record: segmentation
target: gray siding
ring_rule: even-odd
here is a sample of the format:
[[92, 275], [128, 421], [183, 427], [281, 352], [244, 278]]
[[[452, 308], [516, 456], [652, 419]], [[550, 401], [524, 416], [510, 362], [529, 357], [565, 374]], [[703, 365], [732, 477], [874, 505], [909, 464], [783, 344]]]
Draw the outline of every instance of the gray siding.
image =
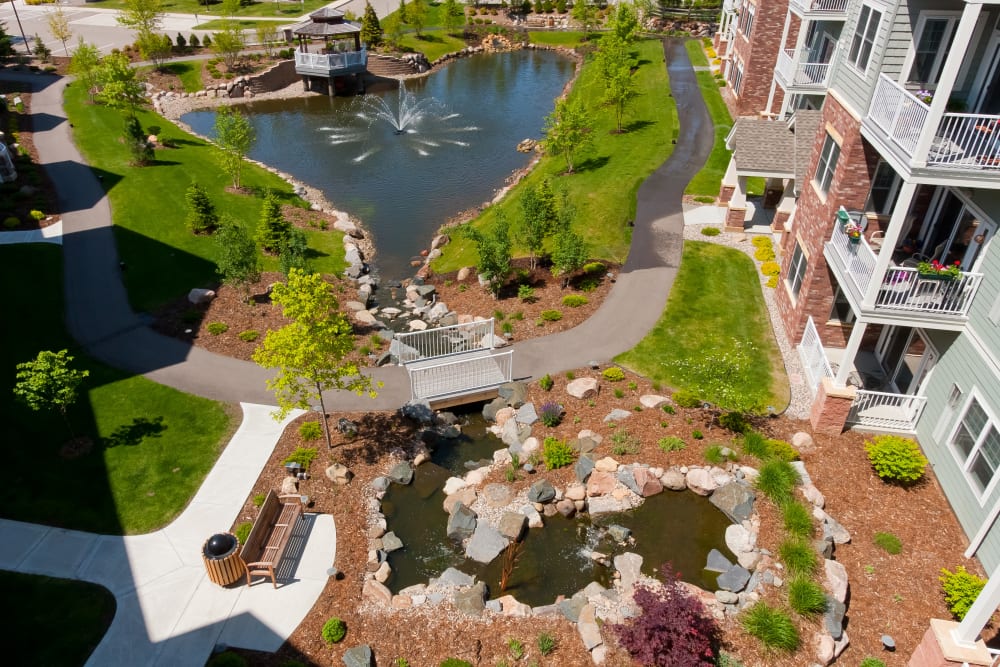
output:
[[897, 3], [892, 1], [884, 3], [873, 0], [869, 0], [870, 5], [883, 13], [867, 70], [863, 75], [848, 61], [851, 45], [858, 23], [863, 2], [854, 2], [849, 5], [847, 18], [841, 37], [838, 64], [834, 72], [830, 87], [834, 90], [853, 107], [856, 112], [863, 116], [867, 110], [875, 84], [885, 56], [890, 33], [893, 26]]

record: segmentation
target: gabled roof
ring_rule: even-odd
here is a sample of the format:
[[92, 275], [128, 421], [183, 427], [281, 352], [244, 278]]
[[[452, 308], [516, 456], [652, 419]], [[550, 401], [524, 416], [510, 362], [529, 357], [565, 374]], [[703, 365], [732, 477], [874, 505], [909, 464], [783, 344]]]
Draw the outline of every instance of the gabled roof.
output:
[[796, 192], [807, 177], [806, 171], [811, 155], [816, 132], [820, 122], [821, 111], [799, 110], [787, 121], [768, 120], [752, 118], [738, 118], [727, 139], [727, 146], [732, 150], [737, 172], [750, 175], [761, 175], [779, 178], [794, 178]]
[[310, 21], [304, 21], [291, 25], [292, 34], [301, 36], [314, 37], [322, 37], [353, 34], [362, 32], [360, 26], [350, 23], [321, 23]]

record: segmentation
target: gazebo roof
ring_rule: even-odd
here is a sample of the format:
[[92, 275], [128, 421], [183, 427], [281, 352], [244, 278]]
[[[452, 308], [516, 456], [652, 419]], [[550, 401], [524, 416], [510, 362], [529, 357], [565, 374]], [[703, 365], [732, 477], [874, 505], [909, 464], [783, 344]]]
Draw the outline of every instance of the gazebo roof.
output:
[[332, 22], [343, 21], [345, 14], [342, 12], [329, 6], [325, 6], [309, 14], [310, 19], [317, 22]]
[[361, 27], [357, 25], [345, 22], [341, 23], [332, 23], [308, 21], [304, 21], [291, 26], [292, 33], [297, 36], [314, 37], [323, 37], [343, 35], [352, 35], [361, 32]]

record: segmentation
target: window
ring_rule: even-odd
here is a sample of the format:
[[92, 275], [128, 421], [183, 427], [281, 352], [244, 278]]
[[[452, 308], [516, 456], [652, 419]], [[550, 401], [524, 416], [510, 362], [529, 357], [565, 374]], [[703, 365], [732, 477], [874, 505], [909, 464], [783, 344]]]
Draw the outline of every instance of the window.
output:
[[908, 81], [920, 84], [934, 84], [938, 81], [944, 61], [950, 48], [957, 16], [930, 16], [922, 15], [918, 21], [914, 36], [914, 50], [911, 55], [912, 64], [909, 70]]
[[739, 95], [741, 92], [741, 86], [744, 73], [744, 65], [742, 60], [737, 58], [731, 64], [728, 72], [730, 84], [735, 94]]
[[788, 288], [791, 292], [793, 297], [797, 298], [803, 282], [807, 265], [807, 258], [800, 244], [797, 241], [789, 266], [789, 270], [785, 280]]
[[848, 61], [863, 73], [867, 70], [882, 14], [868, 5], [863, 5], [851, 44], [848, 56]]
[[829, 322], [835, 324], [848, 325], [854, 322], [855, 318], [855, 314], [851, 307], [844, 291], [838, 286], [836, 290], [834, 301], [829, 318]]
[[882, 215], [890, 215], [895, 205], [898, 195], [901, 180], [899, 176], [887, 162], [879, 161], [873, 178], [866, 210]]
[[744, 15], [745, 18], [742, 30], [747, 40], [751, 37], [755, 15], [755, 5], [751, 3], [747, 3]]
[[833, 178], [840, 152], [840, 147], [831, 135], [827, 133], [820, 155], [814, 180], [819, 190], [825, 195], [828, 193]]
[[968, 478], [979, 494], [980, 499], [984, 499], [987, 491], [994, 480], [995, 473], [1000, 465], [1000, 432], [974, 394], [965, 409], [951, 438], [950, 444]]

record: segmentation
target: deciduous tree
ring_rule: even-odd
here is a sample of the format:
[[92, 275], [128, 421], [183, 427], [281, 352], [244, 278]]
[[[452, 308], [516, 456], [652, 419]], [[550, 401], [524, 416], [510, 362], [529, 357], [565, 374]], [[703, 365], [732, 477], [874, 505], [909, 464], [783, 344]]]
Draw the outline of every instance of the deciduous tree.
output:
[[256, 33], [258, 40], [263, 46], [268, 57], [271, 57], [274, 51], [274, 45], [278, 40], [278, 33], [277, 24], [272, 21], [262, 21], [257, 24]]
[[222, 31], [214, 33], [212, 50], [221, 56], [225, 64], [230, 71], [234, 68], [239, 57], [246, 44], [243, 29], [236, 18], [236, 14], [240, 8], [239, 0], [225, 0], [222, 9], [224, 16]]
[[147, 59], [152, 61], [158, 69], [163, 59], [169, 55], [169, 48], [165, 48], [164, 41], [159, 33], [164, 15], [162, 0], [124, 0], [124, 6], [115, 18], [119, 24], [135, 31], [136, 41], [142, 56]]
[[605, 90], [603, 99], [614, 111], [616, 120], [617, 132], [621, 134], [624, 114], [630, 102], [639, 95], [637, 85], [628, 66], [619, 66], [605, 81]]
[[368, 393], [373, 399], [376, 394], [371, 378], [362, 374], [357, 364], [344, 359], [354, 348], [352, 327], [341, 312], [331, 287], [318, 273], [309, 274], [294, 268], [289, 271], [288, 282], [275, 285], [271, 295], [272, 301], [282, 307], [284, 316], [291, 322], [280, 329], [269, 331], [253, 355], [254, 361], [266, 369], [278, 368], [278, 374], [266, 384], [274, 392], [279, 408], [275, 416], [281, 419], [295, 408], [308, 409], [318, 400], [323, 417], [322, 422], [328, 447], [333, 448], [322, 392], [333, 389], [349, 390], [359, 394]]
[[580, 25], [584, 33], [584, 39], [588, 38], [589, 33], [595, 22], [596, 18], [596, 7], [588, 0], [575, 0], [571, 13], [572, 18]]
[[239, 110], [232, 106], [223, 106], [218, 109], [215, 122], [216, 141], [222, 152], [221, 162], [224, 170], [232, 179], [234, 188], [240, 188], [242, 171], [246, 156], [256, 141], [256, 131], [245, 115]]
[[61, 6], [57, 6], [56, 9], [47, 13], [46, 18], [49, 29], [53, 36], [60, 40], [64, 47], [65, 54], [69, 56], [67, 44], [68, 40], [72, 37], [72, 31], [70, 28], [68, 19]]
[[250, 286], [260, 280], [262, 265], [256, 244], [241, 224], [228, 215], [223, 217], [222, 223], [216, 236], [216, 240], [218, 247], [217, 272], [225, 284], [238, 288], [242, 292], [244, 302], [250, 303]]
[[568, 286], [571, 275], [583, 267], [587, 260], [587, 245], [584, 238], [567, 226], [559, 234], [556, 240], [556, 246], [552, 254], [553, 274], [563, 276], [563, 288]]
[[493, 296], [497, 298], [511, 271], [512, 250], [509, 234], [509, 225], [502, 213], [497, 212], [496, 221], [491, 231], [485, 233], [470, 225], [464, 228], [464, 233], [476, 243], [479, 260], [477, 267], [478, 272], [483, 275]]
[[72, 434], [73, 430], [67, 415], [67, 409], [77, 401], [77, 390], [82, 381], [89, 375], [89, 371], [73, 369], [70, 365], [74, 359], [65, 349], [58, 352], [40, 351], [34, 360], [17, 364], [16, 382], [12, 393], [32, 410], [54, 409], [58, 411]]
[[78, 46], [74, 51], [69, 64], [69, 70], [86, 89], [91, 103], [95, 100], [101, 81], [101, 59], [99, 50], [96, 46], [85, 42], [81, 36], [78, 40]]
[[454, 34], [465, 25], [465, 16], [464, 7], [455, 0], [445, 0], [442, 6], [442, 22], [446, 30], [450, 34]]
[[547, 152], [562, 155], [566, 161], [568, 174], [574, 171], [574, 157], [588, 147], [592, 140], [587, 113], [579, 101], [562, 99], [557, 101], [554, 111], [546, 119], [544, 131], [545, 137], [543, 145]]
[[135, 117], [136, 110], [146, 103], [144, 88], [137, 78], [135, 70], [131, 66], [127, 54], [114, 52], [101, 59], [98, 75], [100, 82], [100, 91], [97, 96], [100, 101], [107, 105], [120, 111], [129, 117]]
[[411, 0], [406, 10], [406, 22], [413, 27], [418, 38], [422, 37], [422, 31], [425, 25], [427, 16], [427, 7], [422, 0]]
[[518, 241], [530, 252], [530, 266], [533, 270], [536, 265], [536, 258], [543, 248], [545, 240], [553, 230], [556, 220], [556, 211], [554, 205], [554, 200], [547, 180], [543, 180], [537, 187], [528, 189], [525, 193], [522, 200], [522, 215], [521, 222], [517, 229]]

